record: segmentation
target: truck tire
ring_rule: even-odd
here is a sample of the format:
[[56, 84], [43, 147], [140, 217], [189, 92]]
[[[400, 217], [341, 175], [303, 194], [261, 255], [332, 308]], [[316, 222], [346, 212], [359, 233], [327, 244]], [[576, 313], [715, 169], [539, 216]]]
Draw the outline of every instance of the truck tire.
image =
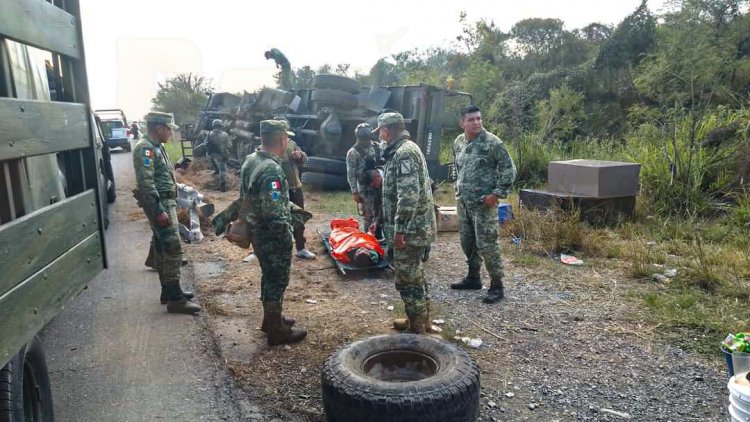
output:
[[464, 422], [474, 421], [478, 417], [480, 393], [480, 374], [478, 366], [463, 350], [448, 342], [425, 335], [402, 334], [398, 335], [382, 335], [355, 342], [333, 354], [324, 364], [322, 372], [323, 404], [329, 422], [357, 421], [366, 422], [434, 422], [441, 421]]
[[360, 94], [360, 84], [357, 80], [346, 77], [330, 74], [319, 74], [314, 77], [313, 83], [313, 87], [317, 89], [326, 89], [339, 90], [353, 94]]
[[39, 341], [36, 337], [27, 345], [4, 367], [0, 371], [0, 422], [22, 422], [31, 421], [54, 422], [54, 414], [49, 375], [42, 347]]
[[346, 176], [347, 172], [346, 166], [346, 162], [344, 161], [333, 159], [318, 157], [309, 157], [304, 166], [304, 171], [307, 171], [315, 173], [321, 173]]
[[307, 171], [302, 173], [301, 180], [304, 184], [317, 187], [324, 190], [348, 190], [349, 186], [345, 177], [340, 175], [327, 174], [314, 172], [309, 172]]
[[352, 94], [338, 90], [328, 89], [314, 89], [311, 94], [311, 101], [319, 106], [325, 106], [347, 108], [356, 108], [358, 105], [358, 100], [356, 96]]

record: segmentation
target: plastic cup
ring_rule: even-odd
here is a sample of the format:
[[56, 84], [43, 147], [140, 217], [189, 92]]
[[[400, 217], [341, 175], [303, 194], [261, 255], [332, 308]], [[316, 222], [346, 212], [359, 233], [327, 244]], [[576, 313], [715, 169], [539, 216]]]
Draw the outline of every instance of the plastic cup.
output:
[[742, 374], [750, 371], [750, 353], [740, 352], [735, 352], [731, 354], [732, 365], [734, 374]]

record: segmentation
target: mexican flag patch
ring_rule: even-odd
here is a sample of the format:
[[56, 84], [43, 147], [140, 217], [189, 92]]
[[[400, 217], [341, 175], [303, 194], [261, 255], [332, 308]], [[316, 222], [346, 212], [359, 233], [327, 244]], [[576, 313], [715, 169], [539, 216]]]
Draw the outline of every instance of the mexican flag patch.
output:
[[144, 154], [146, 157], [153, 158], [154, 156], [154, 151], [151, 149], [144, 149]]
[[281, 189], [281, 185], [280, 180], [277, 179], [277, 180], [270, 182], [269, 187], [273, 190], [279, 190]]

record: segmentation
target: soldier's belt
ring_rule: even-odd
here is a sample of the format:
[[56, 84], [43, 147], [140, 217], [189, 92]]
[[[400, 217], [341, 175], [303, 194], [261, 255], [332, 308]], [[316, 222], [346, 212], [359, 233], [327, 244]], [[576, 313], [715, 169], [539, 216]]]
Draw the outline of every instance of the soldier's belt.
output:
[[167, 191], [163, 192], [159, 192], [159, 194], [160, 198], [167, 199], [176, 199], [177, 195], [175, 191]]

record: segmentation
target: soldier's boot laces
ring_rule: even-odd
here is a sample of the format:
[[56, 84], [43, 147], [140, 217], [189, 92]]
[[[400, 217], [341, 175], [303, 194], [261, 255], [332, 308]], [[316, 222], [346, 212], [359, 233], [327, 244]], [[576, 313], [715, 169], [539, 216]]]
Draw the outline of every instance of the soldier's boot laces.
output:
[[302, 328], [294, 328], [282, 323], [281, 302], [264, 302], [264, 319], [266, 319], [268, 327], [267, 340], [268, 344], [272, 346], [276, 345], [296, 343], [305, 339], [307, 334], [306, 330]]
[[188, 299], [183, 296], [182, 298], [174, 300], [168, 300], [167, 305], [167, 313], [176, 313], [194, 315], [201, 311], [201, 307], [197, 304], [188, 300]]
[[481, 277], [477, 274], [470, 273], [460, 281], [455, 283], [451, 283], [451, 288], [457, 290], [480, 290], [482, 287]]
[[[296, 321], [293, 317], [289, 317], [282, 314], [281, 316], [282, 322], [285, 325], [290, 327], [294, 325]], [[268, 333], [268, 321], [265, 315], [265, 313], [263, 319], [260, 329], [263, 333]]]
[[488, 290], [487, 295], [483, 298], [483, 302], [488, 304], [492, 304], [496, 303], [500, 301], [504, 298], [504, 289], [502, 283], [500, 282], [497, 283], [493, 282]]

